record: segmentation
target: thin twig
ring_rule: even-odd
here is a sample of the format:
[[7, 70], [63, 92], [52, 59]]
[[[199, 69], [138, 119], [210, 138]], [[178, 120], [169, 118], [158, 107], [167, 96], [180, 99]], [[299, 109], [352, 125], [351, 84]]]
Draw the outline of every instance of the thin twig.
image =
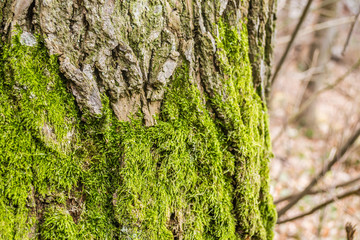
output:
[[342, 54], [344, 57], [346, 49], [348, 45], [352, 35], [357, 21], [360, 15], [360, 5], [357, 13], [355, 17], [355, 19], [351, 26], [350, 30], [347, 37], [346, 42], [343, 49]]
[[[311, 26], [305, 27], [300, 33], [299, 31], [299, 36], [304, 36], [317, 31], [323, 30], [329, 28], [335, 27], [346, 24], [355, 22], [355, 17], [353, 16], [349, 16], [347, 17], [343, 17], [330, 20], [320, 23]], [[276, 40], [276, 44], [284, 44], [289, 42], [291, 38], [291, 36], [285, 36], [281, 37]]]
[[351, 147], [360, 135], [360, 125], [355, 132], [348, 139], [345, 144], [342, 145], [338, 150], [331, 161], [315, 176], [305, 189], [295, 197], [291, 199], [289, 203], [284, 207], [278, 211], [278, 216], [279, 218], [283, 215], [291, 208], [301, 199], [308, 194], [321, 178], [332, 168], [334, 164], [341, 160], [342, 158], [345, 154]]
[[274, 147], [276, 143], [280, 138], [286, 130], [287, 129], [288, 121], [286, 118], [280, 130], [274, 138], [272, 138], [272, 144]]
[[[307, 72], [306, 77], [304, 80], [305, 83], [303, 88], [300, 94], [298, 94], [302, 97], [298, 98], [301, 100], [303, 97], [305, 90], [311, 79], [313, 75], [317, 70], [318, 72], [318, 68], [315, 67], [317, 63], [319, 52], [320, 51], [316, 50], [312, 59], [310, 68], [309, 69]], [[274, 146], [278, 139], [279, 140], [283, 133], [287, 130], [289, 120], [285, 119], [284, 124], [283, 122], [282, 127], [279, 132], [272, 140], [272, 143]], [[297, 102], [294, 107], [294, 109], [298, 110], [300, 104], [300, 100], [298, 104]]]
[[298, 111], [290, 116], [286, 122], [284, 123], [282, 127], [278, 133], [272, 140], [272, 143], [274, 146], [278, 139], [280, 139], [280, 138], [287, 128], [288, 124], [292, 123], [297, 121], [297, 120], [303, 113], [312, 102], [319, 96], [327, 91], [332, 89], [334, 88], [345, 79], [350, 74], [355, 70], [360, 67], [360, 57], [357, 62], [343, 75], [336, 79], [333, 84], [330, 84], [316, 92], [307, 100], [303, 103]]
[[300, 29], [302, 24], [308, 13], [313, 0], [308, 0], [307, 4], [304, 9], [300, 18], [288, 44], [285, 51], [282, 56], [277, 66], [273, 76], [270, 83], [273, 85], [280, 70], [285, 60], [294, 41]]
[[289, 119], [289, 123], [294, 122], [296, 121], [317, 97], [325, 92], [334, 88], [335, 87], [344, 80], [345, 80], [348, 75], [349, 75], [355, 70], [360, 67], [360, 57], [355, 64], [351, 66], [351, 68], [344, 74], [338, 78], [336, 79], [334, 83], [330, 84], [316, 92], [303, 103], [300, 108], [298, 112], [290, 117]]
[[[360, 176], [357, 177], [346, 182], [341, 183], [334, 186], [330, 186], [330, 187], [317, 190], [311, 191], [306, 195], [315, 195], [321, 193], [325, 193], [329, 191], [329, 189], [336, 189], [346, 187], [355, 183], [359, 181], [360, 181]], [[274, 200], [274, 204], [278, 204], [282, 202], [287, 201], [293, 198], [299, 194], [298, 192], [297, 194], [293, 194], [285, 197], [283, 197], [275, 201]]]
[[360, 193], [360, 188], [358, 188], [358, 189], [346, 192], [340, 195], [334, 197], [321, 204], [320, 204], [309, 211], [305, 213], [298, 215], [294, 217], [279, 221], [276, 223], [280, 224], [296, 220], [312, 214], [322, 208], [332, 203], [336, 200], [340, 200], [356, 194], [357, 195], [359, 195]]
[[[317, 69], [316, 67], [318, 64], [319, 57], [320, 53], [319, 49], [315, 49], [311, 61], [310, 69], [312, 69], [312, 71], [310, 71], [307, 77], [307, 78], [304, 79], [304, 85], [301, 89], [298, 99], [294, 105], [294, 109], [296, 109], [296, 113], [298, 111], [301, 105], [301, 102], [304, 97], [304, 96], [309, 84], [313, 78], [315, 70]], [[324, 69], [320, 69], [322, 70]], [[322, 72], [324, 71], [320, 71]]]
[[356, 230], [355, 226], [353, 225], [349, 222], [347, 222], [345, 227], [347, 235], [347, 240], [354, 240], [354, 237]]
[[313, 12], [320, 10], [329, 5], [340, 1], [341, 0], [324, 0], [319, 4], [320, 5], [312, 9]]
[[326, 213], [326, 207], [325, 207], [321, 210], [320, 214], [319, 219], [318, 223], [319, 221], [319, 224], [317, 230], [317, 237], [318, 239], [321, 238], [321, 233], [323, 226]]

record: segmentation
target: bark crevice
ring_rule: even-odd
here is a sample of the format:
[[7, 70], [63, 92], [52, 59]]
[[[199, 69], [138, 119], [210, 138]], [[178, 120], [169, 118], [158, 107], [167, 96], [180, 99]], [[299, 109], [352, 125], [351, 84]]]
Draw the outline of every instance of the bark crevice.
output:
[[[230, 0], [136, 0], [132, 1], [94, 0], [69, 1], [45, 0], [35, 2], [32, 21], [35, 27], [30, 29], [24, 24], [19, 26], [19, 33], [12, 36], [12, 42], [6, 43], [2, 49], [3, 60], [0, 64], [0, 108], [0, 131], [13, 133], [0, 140], [0, 154], [12, 160], [4, 186], [0, 184], [0, 192], [10, 189], [0, 201], [6, 208], [7, 215], [0, 210], [0, 229], [4, 226], [5, 234], [24, 236], [33, 231], [26, 226], [35, 226], [42, 238], [75, 239], [109, 238], [166, 239], [271, 239], [276, 216], [269, 191], [268, 164], [271, 153], [267, 122], [266, 105], [259, 97], [259, 82], [263, 81], [258, 64], [262, 61], [266, 69], [270, 63], [266, 58], [271, 42], [265, 32], [265, 25], [271, 23], [269, 10], [273, 2], [250, 1]], [[33, 187], [40, 200], [34, 204], [42, 210], [35, 211], [31, 201], [34, 195]], [[65, 78], [70, 87], [68, 92], [64, 83]], [[13, 4], [24, 0], [8, 0]], [[19, 219], [17, 224], [10, 219]], [[10, 33], [4, 33], [6, 39]]]

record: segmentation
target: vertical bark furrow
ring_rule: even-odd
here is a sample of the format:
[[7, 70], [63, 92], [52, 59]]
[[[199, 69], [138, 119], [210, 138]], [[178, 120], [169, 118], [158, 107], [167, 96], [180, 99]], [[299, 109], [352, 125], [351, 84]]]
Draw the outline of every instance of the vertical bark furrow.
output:
[[250, 48], [249, 55], [252, 65], [254, 86], [259, 94], [265, 102], [270, 87], [268, 81], [270, 77], [273, 39], [274, 35], [274, 25], [276, 6], [276, 1], [272, 0], [265, 1], [255, 0], [250, 0], [248, 7], [248, 20], [247, 27], [249, 35], [249, 44]]
[[[2, 37], [13, 39], [1, 47], [0, 76], [0, 131], [10, 133], [0, 139], [0, 173], [3, 180], [0, 187], [0, 218], [0, 237], [16, 236], [15, 240], [38, 235], [45, 239], [271, 239], [276, 216], [269, 189], [268, 163], [271, 155], [266, 108], [266, 104], [260, 97], [265, 85], [271, 57], [271, 37], [273, 29], [273, 1], [207, 0], [138, 0], [126, 1], [104, 0], [35, 0], [8, 0], [7, 6], [19, 6], [7, 13], [4, 4], [2, 12], [11, 20], [2, 23]], [[18, 33], [10, 32], [18, 27]]]

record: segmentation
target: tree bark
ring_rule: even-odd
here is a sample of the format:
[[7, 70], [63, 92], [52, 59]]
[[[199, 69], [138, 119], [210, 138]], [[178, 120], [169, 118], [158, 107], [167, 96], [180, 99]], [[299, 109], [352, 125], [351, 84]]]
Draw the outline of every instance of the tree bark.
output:
[[0, 88], [0, 129], [3, 134], [0, 140], [0, 172], [2, 177], [0, 187], [0, 238], [6, 239], [272, 239], [276, 215], [269, 189], [268, 165], [271, 154], [265, 98], [271, 64], [275, 11], [275, 0], [237, 0], [132, 0], [128, 1], [100, 0], [8, 0], [0, 2], [1, 37]]

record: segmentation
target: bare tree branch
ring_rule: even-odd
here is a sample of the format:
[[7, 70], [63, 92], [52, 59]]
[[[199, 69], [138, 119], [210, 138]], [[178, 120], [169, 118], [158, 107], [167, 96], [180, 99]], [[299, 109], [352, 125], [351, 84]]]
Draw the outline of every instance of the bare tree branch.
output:
[[355, 226], [353, 225], [349, 222], [347, 224], [346, 222], [346, 227], [345, 227], [347, 235], [347, 240], [354, 240], [354, 237], [356, 230]]
[[291, 123], [292, 122], [296, 121], [299, 117], [309, 106], [317, 97], [325, 92], [334, 88], [335, 87], [344, 80], [345, 80], [347, 76], [351, 74], [352, 72], [360, 67], [360, 58], [359, 58], [356, 63], [352, 65], [350, 69], [347, 70], [347, 72], [338, 78], [336, 79], [334, 83], [330, 84], [316, 92], [312, 95], [311, 96], [308, 100], [303, 103], [298, 112], [290, 117], [288, 121]]
[[[320, 23], [306, 27], [304, 27], [304, 29], [299, 32], [298, 36], [304, 36], [317, 31], [323, 30], [329, 28], [335, 27], [346, 24], [355, 22], [355, 17], [353, 16], [346, 16], [348, 17], [343, 17], [330, 20]], [[283, 44], [288, 43], [291, 39], [291, 35], [286, 35], [288, 36], [284, 36], [277, 39], [276, 44]]]
[[[329, 189], [336, 189], [346, 187], [351, 185], [359, 181], [360, 181], [360, 176], [359, 176], [355, 178], [350, 180], [336, 185], [321, 189], [312, 191], [311, 191], [306, 195], [315, 195], [321, 193], [325, 193], [329, 191]], [[290, 200], [299, 194], [299, 193], [295, 194], [294, 194], [286, 196], [274, 201], [274, 204], [278, 204], [284, 201], [286, 201]]]
[[344, 57], [345, 53], [345, 52], [350, 40], [355, 27], [357, 21], [360, 15], [360, 5], [357, 13], [358, 14], [356, 14], [354, 22], [352, 24], [346, 40], [346, 42], [343, 49], [342, 54]]
[[351, 147], [360, 135], [360, 125], [355, 132], [348, 139], [345, 144], [342, 145], [337, 151], [335, 155], [331, 161], [319, 172], [317, 176], [315, 176], [305, 189], [303, 191], [293, 198], [290, 201], [287, 205], [278, 211], [278, 216], [279, 218], [283, 215], [291, 208], [301, 199], [306, 195], [308, 195], [308, 194], [321, 178], [332, 168], [334, 164], [341, 160], [342, 158], [345, 154]]
[[340, 195], [334, 197], [321, 204], [320, 204], [309, 211], [305, 213], [298, 215], [294, 217], [283, 220], [278, 221], [277, 223], [280, 224], [296, 220], [312, 214], [317, 211], [328, 205], [332, 203], [336, 200], [340, 200], [348, 197], [354, 195], [359, 195], [360, 193], [360, 188], [358, 188], [358, 189], [346, 192]]
[[316, 92], [306, 101], [304, 102], [298, 111], [290, 116], [283, 125], [282, 127], [276, 136], [272, 138], [272, 144], [275, 144], [280, 138], [287, 128], [288, 124], [295, 122], [299, 117], [314, 100], [319, 96], [327, 91], [332, 89], [334, 88], [344, 80], [345, 80], [347, 76], [353, 72], [355, 70], [360, 67], [360, 57], [357, 62], [353, 65], [351, 67], [346, 73], [335, 80], [333, 84], [330, 84]]
[[331, 3], [342, 1], [340, 0], [323, 0], [318, 6], [311, 10], [313, 11], [317, 11], [321, 9], [322, 9], [328, 5], [333, 4]]
[[270, 83], [270, 85], [273, 85], [280, 70], [287, 56], [300, 29], [302, 24], [308, 13], [313, 0], [308, 0], [308, 1], [297, 24], [295, 29], [287, 46], [285, 51], [282, 56], [278, 64], [277, 65], [276, 69]]

